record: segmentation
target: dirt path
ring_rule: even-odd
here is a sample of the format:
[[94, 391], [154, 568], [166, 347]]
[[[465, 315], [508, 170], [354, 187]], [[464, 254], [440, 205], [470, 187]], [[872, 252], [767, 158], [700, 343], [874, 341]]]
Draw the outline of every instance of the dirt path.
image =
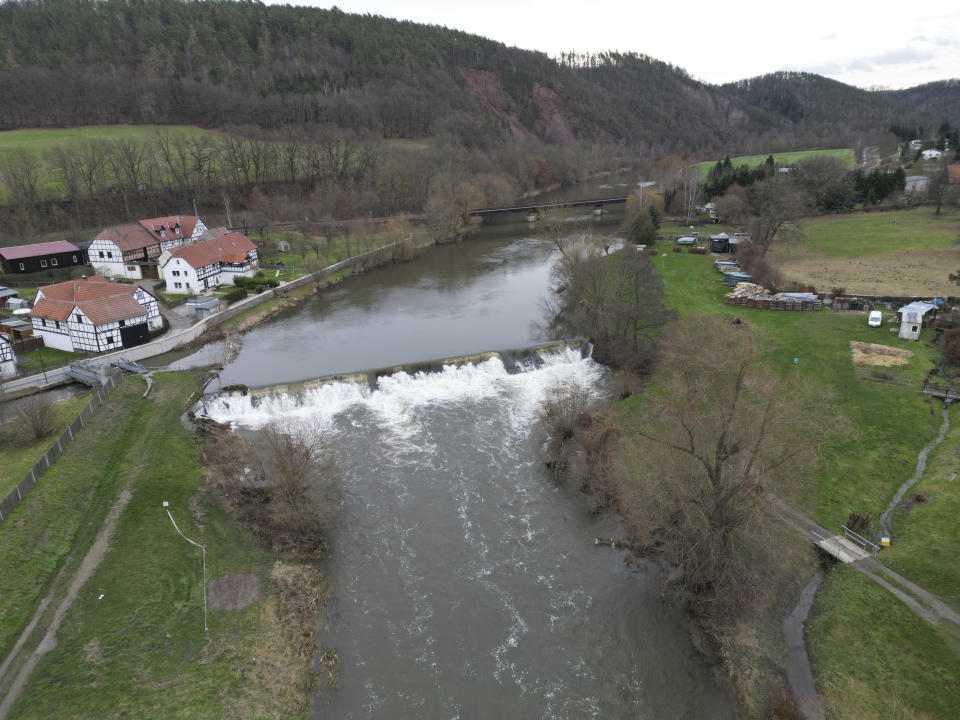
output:
[[892, 537], [892, 514], [896, 507], [901, 501], [906, 492], [920, 479], [925, 469], [929, 453], [943, 441], [950, 427], [950, 421], [948, 411], [948, 400], [942, 409], [943, 423], [939, 436], [933, 442], [922, 449], [918, 454], [916, 469], [914, 475], [900, 487], [880, 519], [882, 534], [888, 537]]
[[[69, 587], [65, 596], [58, 606], [39, 644], [29, 655], [10, 686], [6, 695], [0, 703], [0, 720], [5, 720], [13, 706], [22, 693], [32, 672], [44, 655], [56, 646], [56, 634], [62, 622], [86, 581], [91, 577], [105, 556], [120, 516], [132, 496], [128, 489], [123, 489], [107, 516], [93, 544], [70, 581]], [[0, 679], [20, 653], [25, 643], [60, 586], [59, 581], [41, 603], [31, 622], [21, 636], [13, 650], [0, 667]]]

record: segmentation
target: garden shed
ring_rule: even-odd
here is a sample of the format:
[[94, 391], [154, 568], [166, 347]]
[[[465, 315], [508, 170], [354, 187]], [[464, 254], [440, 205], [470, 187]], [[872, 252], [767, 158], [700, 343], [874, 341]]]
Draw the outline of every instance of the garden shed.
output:
[[926, 321], [935, 319], [939, 306], [933, 303], [921, 301], [915, 301], [898, 309], [898, 318], [900, 323], [899, 338], [904, 339], [919, 340], [920, 332]]

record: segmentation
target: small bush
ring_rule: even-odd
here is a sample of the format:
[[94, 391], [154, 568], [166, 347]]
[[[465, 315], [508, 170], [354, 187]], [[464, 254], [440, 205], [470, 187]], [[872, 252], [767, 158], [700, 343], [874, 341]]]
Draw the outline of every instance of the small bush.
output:
[[248, 290], [244, 287], [235, 287], [224, 293], [223, 298], [229, 305], [248, 296]]
[[648, 256], [656, 256], [658, 255], [658, 251], [654, 248], [648, 248], [644, 250], [644, 254]]
[[689, 254], [704, 255], [708, 253], [708, 248], [703, 248], [691, 247], [687, 250]]
[[671, 250], [675, 253], [682, 253], [684, 249], [680, 246], [674, 246]]
[[942, 343], [944, 356], [947, 362], [955, 365], [960, 364], [960, 328], [953, 328], [945, 332], [942, 337]]

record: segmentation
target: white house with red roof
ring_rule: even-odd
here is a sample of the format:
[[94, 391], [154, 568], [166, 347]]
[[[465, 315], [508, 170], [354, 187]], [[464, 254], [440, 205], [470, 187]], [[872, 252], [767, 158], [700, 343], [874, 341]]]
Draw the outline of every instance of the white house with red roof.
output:
[[117, 226], [105, 229], [94, 238], [88, 250], [89, 261], [97, 272], [109, 277], [121, 277], [131, 279], [143, 279], [143, 268], [154, 264], [163, 251], [199, 240], [207, 229], [202, 220], [196, 216], [168, 216], [143, 220], [132, 224]]
[[141, 345], [149, 340], [149, 331], [163, 327], [156, 298], [141, 288], [133, 285], [114, 283], [101, 276], [93, 277], [45, 286], [38, 290], [34, 306], [30, 313], [35, 335], [43, 338], [45, 346], [73, 352], [100, 352]]
[[16, 357], [10, 340], [4, 335], [0, 333], [0, 378], [4, 378], [12, 376], [16, 374]]
[[218, 228], [214, 237], [164, 251], [158, 261], [162, 277], [165, 281], [167, 293], [198, 294], [222, 284], [230, 284], [237, 275], [251, 276], [256, 273], [258, 266], [258, 253], [256, 245], [244, 234], [227, 232]]

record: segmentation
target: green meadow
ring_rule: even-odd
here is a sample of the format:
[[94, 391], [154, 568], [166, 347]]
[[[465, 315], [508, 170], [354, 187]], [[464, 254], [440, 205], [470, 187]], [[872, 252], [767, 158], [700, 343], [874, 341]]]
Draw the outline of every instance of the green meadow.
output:
[[[790, 165], [812, 157], [838, 157], [847, 165], [851, 167], [854, 165], [854, 156], [852, 148], [843, 149], [808, 150], [779, 153], [772, 153], [775, 162], [782, 165]], [[734, 167], [745, 165], [755, 167], [765, 162], [771, 153], [763, 154], [731, 157], [731, 162]], [[710, 169], [715, 166], [718, 159], [722, 161], [722, 157], [714, 160], [697, 163], [700, 173], [701, 181], [705, 181]]]

